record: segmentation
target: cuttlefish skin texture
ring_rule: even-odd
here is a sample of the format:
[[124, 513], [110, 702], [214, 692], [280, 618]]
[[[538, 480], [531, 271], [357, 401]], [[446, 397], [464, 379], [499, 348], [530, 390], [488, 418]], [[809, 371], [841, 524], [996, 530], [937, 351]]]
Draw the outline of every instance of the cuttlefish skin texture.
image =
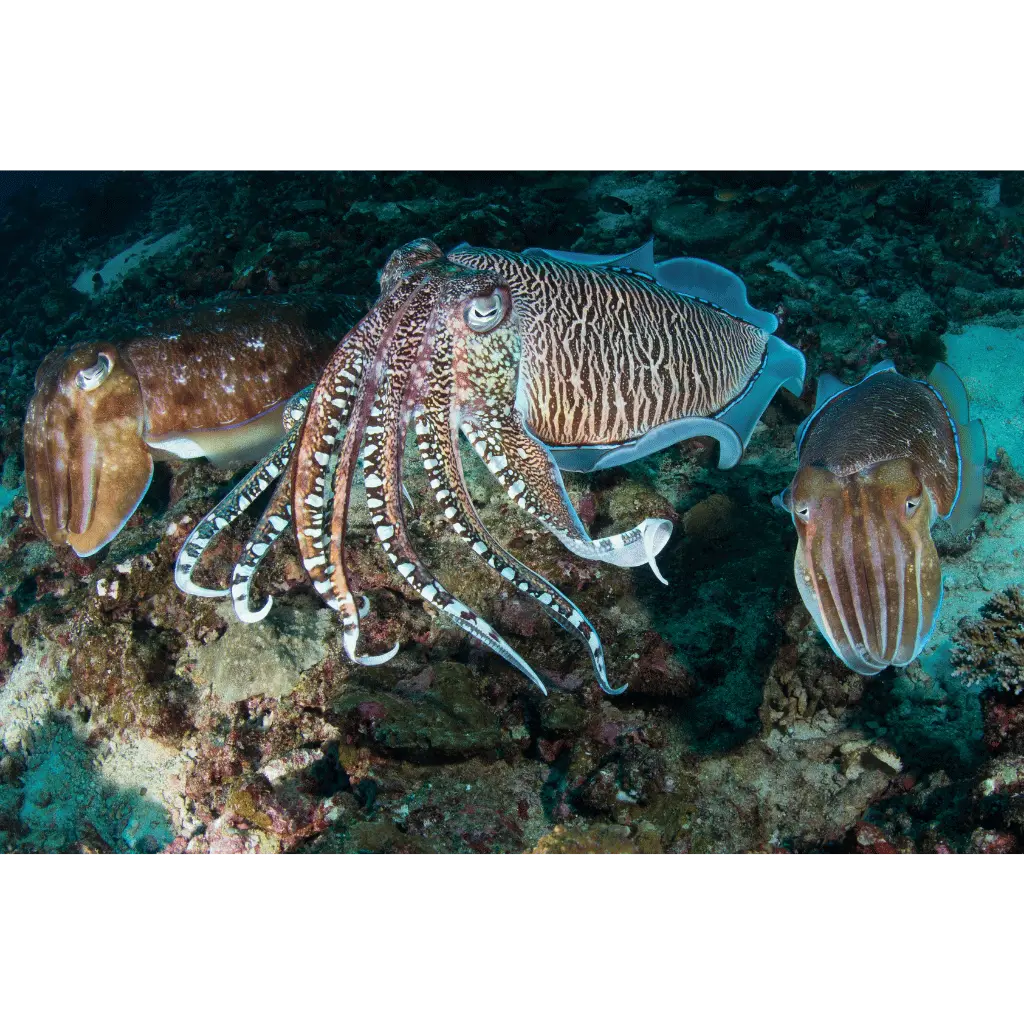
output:
[[142, 500], [152, 478], [154, 459], [206, 457], [219, 464], [243, 463], [258, 457], [282, 438], [281, 404], [317, 377], [340, 334], [327, 331], [329, 313], [318, 305], [259, 300], [243, 300], [177, 314], [132, 330], [118, 330], [113, 337], [50, 353], [40, 366], [24, 424], [26, 482], [33, 521], [39, 533], [56, 546], [67, 544], [83, 557], [94, 553], [114, 538]]
[[863, 675], [874, 675], [891, 665], [906, 666], [919, 655], [935, 626], [942, 603], [942, 573], [931, 530], [936, 518], [950, 518], [956, 509], [961, 527], [979, 511], [985, 440], [978, 421], [970, 421], [962, 385], [949, 368], [940, 364], [928, 382], [910, 380], [885, 364], [845, 391], [834, 378], [822, 379], [818, 408], [801, 430], [799, 469], [781, 501], [791, 513], [799, 538], [793, 571], [800, 594], [823, 636], [848, 667]]
[[[380, 664], [396, 652], [358, 654], [359, 622], [368, 604], [349, 583], [345, 546], [348, 507], [360, 462], [374, 538], [408, 588], [545, 689], [538, 675], [491, 626], [439, 583], [412, 546], [403, 505], [406, 438], [415, 443], [431, 491], [450, 527], [490, 569], [584, 643], [602, 689], [612, 694], [601, 641], [585, 614], [555, 586], [511, 555], [482, 523], [465, 480], [463, 437], [513, 501], [578, 555], [621, 566], [652, 565], [672, 531], [667, 520], [650, 519], [623, 534], [591, 540], [563, 488], [561, 468], [585, 471], [611, 460], [629, 461], [688, 436], [713, 436], [721, 442], [723, 464], [733, 465], [762, 411], [780, 384], [800, 391], [804, 367], [802, 355], [772, 336], [776, 318], [748, 306], [743, 284], [729, 272], [699, 260], [655, 264], [651, 245], [621, 257], [594, 257], [533, 251], [523, 254], [459, 246], [446, 256], [431, 240], [422, 239], [396, 250], [381, 273], [379, 301], [341, 342], [308, 399], [308, 409], [268, 474], [244, 482], [246, 503], [287, 465], [270, 506], [232, 577], [231, 593], [240, 617], [251, 621], [267, 613], [269, 602], [255, 612], [249, 605], [250, 578], [290, 514], [303, 564], [319, 594], [341, 615], [345, 651], [358, 664]], [[196, 594], [190, 572], [206, 543], [244, 507], [230, 494], [199, 526], [184, 548], [178, 584]], [[697, 298], [679, 290], [690, 273]], [[714, 298], [751, 317], [749, 321], [714, 303]]]

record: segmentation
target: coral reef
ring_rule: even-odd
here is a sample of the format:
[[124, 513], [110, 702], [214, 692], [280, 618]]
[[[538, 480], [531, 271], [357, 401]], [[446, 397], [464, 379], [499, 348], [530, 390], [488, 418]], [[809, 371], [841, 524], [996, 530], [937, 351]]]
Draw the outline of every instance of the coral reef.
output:
[[954, 667], [954, 675], [964, 677], [968, 682], [979, 684], [995, 681], [1004, 688], [1019, 694], [1024, 688], [1024, 587], [1014, 586], [995, 596], [981, 608], [981, 621], [963, 622], [954, 638], [954, 649], [951, 660]]
[[[1018, 176], [991, 174], [705, 174], [116, 174], [92, 177], [64, 195], [23, 191], [0, 208], [0, 358], [7, 372], [0, 417], [0, 849], [24, 852], [1010, 852], [1024, 848], [1024, 705], [1007, 640], [1019, 639], [1024, 512], [1020, 421], [1024, 375], [1004, 371], [1024, 350], [1024, 196]], [[20, 430], [37, 365], [51, 348], [88, 339], [124, 317], [142, 318], [236, 295], [345, 295], [366, 310], [376, 297], [376, 274], [395, 246], [427, 234], [439, 243], [624, 252], [654, 233], [658, 256], [694, 255], [720, 262], [745, 278], [753, 305], [778, 312], [781, 336], [806, 354], [809, 380], [828, 370], [851, 382], [878, 360], [891, 357], [905, 375], [924, 376], [943, 357], [961, 374], [989, 434], [991, 464], [981, 519], [963, 535], [935, 527], [945, 578], [940, 623], [919, 661], [868, 680], [849, 672], [820, 638], [792, 583], [793, 527], [769, 505], [795, 472], [794, 428], [810, 411], [813, 393], [776, 396], [735, 470], [718, 472], [712, 444], [697, 439], [628, 466], [566, 479], [572, 501], [597, 536], [654, 516], [677, 524], [659, 561], [668, 589], [646, 569], [622, 570], [575, 558], [500, 495], [484, 467], [467, 458], [468, 488], [486, 528], [579, 603], [604, 639], [611, 677], [631, 688], [617, 699], [597, 693], [576, 641], [468, 561], [410, 459], [411, 535], [425, 559], [533, 665], [544, 665], [549, 697], [409, 595], [386, 569], [359, 499], [349, 525], [350, 575], [374, 603], [362, 625], [365, 650], [403, 649], [386, 667], [349, 665], [333, 618], [313, 592], [289, 537], [269, 555], [256, 584], [275, 606], [259, 626], [243, 626], [216, 603], [186, 598], [173, 586], [173, 562], [186, 535], [239, 476], [202, 462], [158, 464], [151, 490], [110, 547], [85, 560], [41, 541], [27, 517]], [[187, 228], [189, 233], [150, 258], [121, 261], [117, 283], [82, 294], [73, 283], [139, 243]], [[197, 582], [223, 585], [245, 539], [242, 529], [217, 538]]]

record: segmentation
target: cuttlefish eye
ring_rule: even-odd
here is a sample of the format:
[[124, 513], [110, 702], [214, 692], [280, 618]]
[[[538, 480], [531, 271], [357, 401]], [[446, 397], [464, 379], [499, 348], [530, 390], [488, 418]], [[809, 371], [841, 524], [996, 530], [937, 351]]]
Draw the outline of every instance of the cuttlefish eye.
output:
[[495, 327], [502, 320], [505, 310], [505, 305], [501, 293], [497, 291], [488, 296], [479, 296], [472, 299], [467, 303], [464, 313], [465, 322], [471, 330], [477, 333], [484, 333]]
[[806, 504], [796, 506], [794, 510], [797, 517], [805, 522], [809, 521], [810, 513], [810, 506]]
[[94, 366], [81, 370], [76, 374], [75, 383], [80, 390], [88, 392], [98, 388], [108, 377], [112, 367], [112, 361], [109, 356], [104, 353], [99, 353], [97, 362]]
[[907, 498], [905, 505], [905, 514], [908, 519], [914, 515], [921, 503], [921, 497], [917, 497], [915, 498]]

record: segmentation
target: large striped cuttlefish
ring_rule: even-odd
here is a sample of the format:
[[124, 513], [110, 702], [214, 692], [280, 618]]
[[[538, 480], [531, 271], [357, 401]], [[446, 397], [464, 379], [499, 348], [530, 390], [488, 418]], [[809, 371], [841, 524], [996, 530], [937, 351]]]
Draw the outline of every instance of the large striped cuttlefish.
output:
[[181, 311], [146, 323], [114, 328], [101, 338], [51, 352], [39, 367], [24, 426], [25, 475], [31, 513], [37, 531], [55, 546], [67, 544], [82, 558], [94, 554], [118, 534], [144, 497], [152, 479], [155, 460], [206, 457], [218, 465], [249, 464], [277, 446], [302, 413], [305, 399], [298, 391], [316, 379], [343, 332], [336, 329], [335, 317], [345, 312], [352, 323], [351, 307], [338, 302], [252, 299]]
[[889, 360], [874, 366], [859, 383], [848, 388], [828, 373], [820, 378], [815, 409], [798, 430], [799, 469], [789, 487], [776, 499], [791, 515], [799, 537], [794, 569], [797, 587], [821, 634], [848, 667], [863, 675], [874, 675], [889, 665], [906, 666], [919, 655], [937, 624], [942, 598], [942, 575], [930, 528], [940, 516], [957, 532], [965, 530], [981, 510], [986, 443], [982, 422], [970, 419], [968, 397], [962, 381], [948, 365], [938, 363], [926, 381], [911, 380], [899, 374]]
[[[294, 527], [303, 563], [317, 591], [341, 615], [345, 653], [360, 665], [380, 664], [396, 653], [358, 654], [359, 622], [369, 603], [354, 594], [346, 564], [344, 540], [353, 481], [360, 461], [372, 526], [381, 549], [410, 589], [545, 690], [537, 673], [479, 616], [441, 585], [410, 543], [403, 506], [403, 460], [410, 427], [433, 494], [452, 530], [497, 574], [585, 643], [601, 688], [612, 694], [601, 641], [585, 614], [550, 582], [513, 557], [485, 527], [467, 489], [460, 433], [516, 504], [579, 556], [622, 566], [652, 565], [672, 533], [669, 521], [652, 518], [619, 535], [592, 540], [566, 494], [561, 471], [589, 471], [635, 460], [687, 437], [717, 438], [720, 467], [735, 465], [757, 421], [780, 385], [801, 392], [805, 367], [802, 355], [775, 336], [776, 317], [750, 307], [742, 280], [721, 267], [695, 258], [654, 262], [652, 242], [624, 256], [602, 257], [535, 249], [517, 253], [460, 245], [446, 255], [430, 240], [420, 239], [394, 251], [380, 275], [380, 297], [368, 314], [345, 336], [312, 392], [305, 417], [270, 460], [276, 466], [290, 456], [289, 466], [234, 571], [230, 591], [240, 618], [251, 621], [265, 616], [271, 601], [256, 610], [250, 604], [251, 577], [294, 509]], [[189, 593], [212, 593], [190, 579], [205, 546], [270, 481], [259, 465], [197, 528], [182, 549], [175, 579]]]

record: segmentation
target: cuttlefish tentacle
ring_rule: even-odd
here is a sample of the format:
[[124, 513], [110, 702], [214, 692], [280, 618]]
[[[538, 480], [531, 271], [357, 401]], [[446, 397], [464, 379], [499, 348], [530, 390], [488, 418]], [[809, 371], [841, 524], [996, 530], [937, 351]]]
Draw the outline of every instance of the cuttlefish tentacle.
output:
[[273, 599], [269, 594], [260, 609], [253, 609], [251, 602], [251, 586], [253, 577], [274, 543], [291, 522], [292, 514], [290, 477], [286, 476], [280, 482], [244, 548], [242, 556], [234, 566], [230, 590], [235, 612], [240, 621], [252, 623], [260, 621], [268, 614], [273, 604]]
[[[494, 413], [501, 411], [499, 380], [505, 379], [506, 414], [511, 408], [515, 369], [513, 337], [506, 330], [479, 339], [468, 332], [459, 308], [437, 335], [437, 342], [431, 355], [429, 379], [422, 395], [422, 407], [415, 418], [417, 448], [428, 475], [428, 485], [437, 502], [444, 505], [444, 515], [452, 530], [469, 545], [471, 550], [520, 592], [538, 601], [550, 618], [577, 636], [587, 645], [599, 683], [607, 693], [620, 693], [609, 685], [603, 649], [597, 632], [580, 610], [544, 578], [523, 565], [504, 549], [483, 524], [469, 494], [459, 441], [459, 428], [466, 406], [490, 407]], [[487, 280], [480, 281], [480, 292], [489, 291]], [[507, 293], [498, 292], [498, 302], [507, 302]], [[458, 374], [467, 376], [462, 388], [458, 382]], [[472, 381], [474, 364], [479, 378]], [[493, 297], [486, 297], [483, 302], [494, 302]], [[490, 396], [481, 402], [479, 395]]]
[[257, 463], [243, 478], [191, 532], [179, 552], [175, 566], [175, 581], [180, 590], [192, 596], [209, 597], [227, 596], [230, 590], [205, 588], [192, 582], [192, 575], [202, 555], [215, 538], [243, 514], [255, 500], [277, 481], [288, 466], [297, 443], [300, 428], [312, 389], [311, 385], [287, 401], [282, 412], [282, 424], [286, 433], [284, 439]]
[[[364, 479], [367, 499], [378, 542], [407, 585], [422, 599], [454, 621], [463, 630], [513, 665], [546, 694], [546, 688], [535, 672], [481, 616], [453, 597], [423, 564], [410, 542], [405, 521], [401, 488], [402, 466], [407, 426], [406, 386], [416, 363], [420, 374], [433, 346], [434, 326], [429, 324], [434, 305], [433, 295], [425, 289], [403, 319], [401, 333], [414, 344], [397, 345], [387, 374], [381, 382], [366, 428], [368, 443], [363, 451]], [[445, 508], [445, 517], [452, 520], [456, 511], [453, 504]], [[417, 337], [422, 337], [421, 346], [414, 345]]]
[[[317, 591], [329, 606], [342, 614], [343, 642], [348, 657], [357, 664], [379, 665], [397, 653], [397, 647], [381, 656], [361, 656], [356, 653], [359, 635], [359, 610], [347, 577], [344, 539], [353, 470], [356, 462], [368, 405], [381, 372], [380, 368], [371, 366], [356, 387], [347, 429], [342, 437], [342, 424], [332, 408], [313, 399], [294, 466], [293, 495], [302, 495], [300, 499], [293, 498], [296, 539], [303, 565]], [[342, 365], [332, 379], [326, 370], [323, 379], [331, 391], [350, 386]], [[336, 462], [330, 484], [327, 478], [331, 464]]]
[[[428, 483], [437, 501], [446, 503], [445, 513], [450, 526], [475, 554], [519, 592], [537, 601], [552, 620], [581, 639], [588, 649], [599, 684], [604, 692], [614, 696], [623, 692], [626, 687], [615, 688], [610, 685], [603, 648], [597, 631], [578, 607], [543, 577], [521, 563], [497, 541], [483, 523], [468, 493], [455, 426], [456, 422], [448, 411], [431, 410], [428, 404], [427, 414], [416, 419], [417, 446], [428, 474]], [[456, 510], [453, 516], [446, 515], [453, 506]]]
[[581, 557], [624, 567], [632, 567], [648, 564], [660, 582], [668, 584], [654, 560], [670, 539], [673, 525], [667, 520], [652, 517], [623, 533], [594, 540], [589, 536], [567, 494], [558, 466], [546, 447], [533, 438], [522, 423], [520, 414], [516, 410], [510, 419], [498, 427], [489, 429], [477, 418], [463, 425], [463, 432], [490, 471], [518, 506], [535, 517], [567, 548]]
[[[396, 280], [389, 293], [348, 335], [314, 389], [294, 462], [293, 485], [296, 537], [304, 566], [321, 598], [342, 615], [343, 643], [348, 658], [359, 665], [378, 665], [390, 659], [398, 650], [398, 645], [381, 655], [357, 655], [360, 612], [347, 577], [344, 541], [353, 477], [374, 396], [386, 371], [395, 333], [404, 311], [422, 286], [420, 280]], [[337, 413], [345, 412], [349, 423], [343, 439], [339, 439], [342, 425]], [[337, 461], [330, 475], [327, 470], [335, 456]]]
[[985, 442], [981, 421], [970, 420], [967, 396], [958, 377], [941, 363], [926, 382], [906, 379], [888, 361], [872, 369], [860, 383], [848, 388], [827, 375], [820, 381], [816, 408], [798, 431], [800, 468], [779, 502], [791, 514], [799, 536], [794, 568], [797, 587], [820, 632], [849, 669], [872, 676], [890, 665], [906, 666], [920, 654], [938, 623], [942, 597], [942, 572], [931, 528], [940, 516], [962, 529], [978, 514], [982, 495]]
[[192, 575], [205, 551], [214, 540], [249, 508], [276, 481], [287, 466], [295, 446], [295, 437], [289, 436], [262, 459], [243, 478], [192, 530], [179, 552], [175, 565], [175, 584], [186, 594], [199, 597], [220, 597], [229, 595], [229, 589], [214, 589], [201, 586], [192, 582]]
[[[243, 623], [257, 623], [264, 619], [273, 605], [273, 598], [268, 595], [261, 608], [253, 609], [251, 597], [253, 577], [269, 550], [292, 522], [292, 475], [286, 472], [282, 476], [244, 549], [242, 559], [235, 564], [231, 576], [231, 599], [236, 614]], [[292, 451], [294, 452], [313, 388], [311, 384], [289, 401], [284, 413], [284, 421]]]

